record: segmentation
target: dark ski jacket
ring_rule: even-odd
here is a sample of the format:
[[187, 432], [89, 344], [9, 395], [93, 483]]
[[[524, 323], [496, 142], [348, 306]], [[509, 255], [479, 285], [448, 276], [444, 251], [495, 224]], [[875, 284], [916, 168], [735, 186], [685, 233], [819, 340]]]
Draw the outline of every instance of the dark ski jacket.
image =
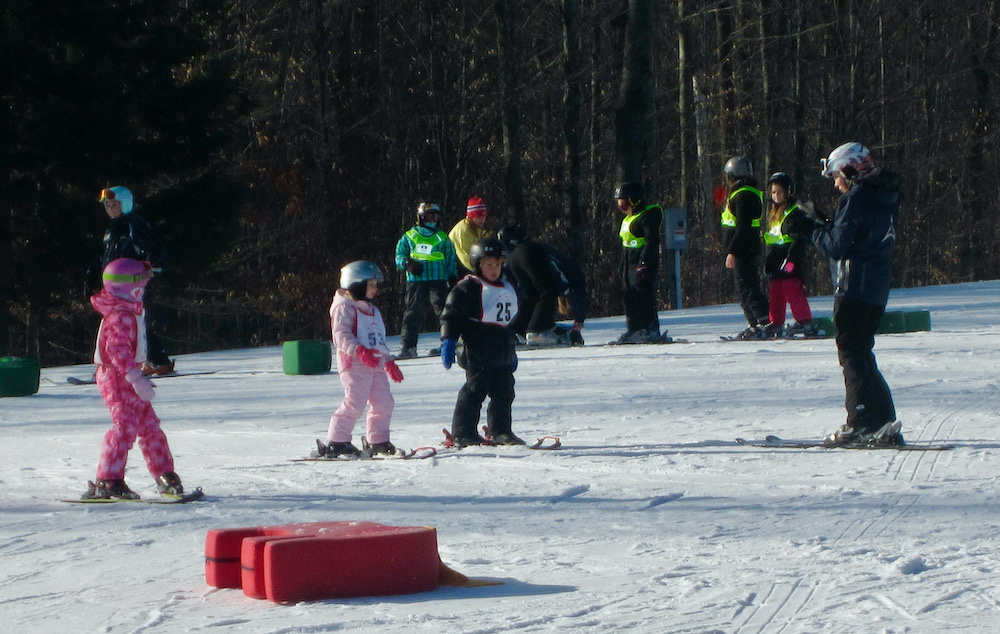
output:
[[[736, 259], [743, 260], [753, 259], [759, 257], [761, 250], [761, 227], [762, 205], [761, 198], [754, 192], [746, 190], [735, 195], [727, 194], [727, 203], [729, 210], [736, 218], [735, 227], [722, 226], [722, 242], [726, 254], [732, 254]], [[749, 178], [739, 180], [732, 184], [729, 191], [735, 192], [744, 186], [759, 189], [756, 180]], [[754, 220], [758, 221], [758, 226], [753, 226]]]
[[[638, 238], [642, 238], [646, 241], [642, 246], [637, 248], [622, 246], [622, 252], [620, 270], [620, 278], [624, 288], [647, 287], [655, 287], [655, 280], [660, 258], [660, 250], [663, 215], [662, 208], [658, 205], [652, 204], [645, 207], [640, 217], [631, 223], [631, 233]], [[637, 278], [636, 269], [642, 265], [647, 269], [645, 282], [640, 284]]]
[[[781, 223], [781, 233], [793, 240], [784, 244], [767, 244], [765, 248], [765, 255], [764, 270], [766, 275], [774, 279], [803, 278], [808, 264], [807, 250], [811, 242], [811, 236], [815, 223], [800, 208], [794, 208]], [[793, 263], [793, 269], [790, 273], [784, 271], [785, 263]]]
[[[456, 284], [449, 294], [440, 319], [442, 340], [463, 338], [464, 346], [464, 357], [462, 366], [471, 371], [484, 368], [511, 367], [517, 360], [515, 349], [516, 335], [511, 327], [481, 322], [483, 310], [482, 301], [482, 286], [479, 279], [474, 275], [468, 275]], [[483, 279], [482, 284], [490, 284]]]
[[[524, 239], [508, 255], [506, 264], [520, 295], [537, 297], [540, 302], [547, 297], [557, 298], [564, 295], [569, 302], [574, 322], [584, 323], [589, 310], [589, 300], [585, 276], [580, 268], [568, 258], [549, 245]], [[530, 319], [530, 315], [525, 314], [519, 321]]]
[[816, 228], [812, 234], [812, 242], [822, 254], [830, 258], [835, 266], [835, 295], [878, 306], [886, 306], [891, 280], [891, 257], [896, 238], [899, 200], [899, 176], [891, 171], [877, 168], [853, 181], [849, 191], [841, 197], [832, 221]]
[[163, 243], [146, 220], [135, 213], [129, 213], [110, 220], [108, 227], [103, 237], [101, 253], [95, 257], [88, 268], [85, 283], [88, 296], [102, 288], [101, 276], [105, 266], [112, 261], [121, 258], [130, 258], [142, 261], [149, 261], [155, 270], [161, 270], [166, 262], [166, 250]]

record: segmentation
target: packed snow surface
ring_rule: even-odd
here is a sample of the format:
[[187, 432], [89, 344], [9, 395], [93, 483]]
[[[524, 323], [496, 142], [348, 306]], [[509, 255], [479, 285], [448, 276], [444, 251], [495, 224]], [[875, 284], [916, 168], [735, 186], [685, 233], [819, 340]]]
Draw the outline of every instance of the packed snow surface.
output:
[[[523, 351], [518, 368], [513, 430], [529, 441], [545, 435], [561, 436], [563, 449], [475, 448], [412, 461], [290, 462], [313, 449], [343, 393], [337, 375], [285, 376], [279, 347], [180, 355], [177, 370], [212, 374], [159, 379], [155, 403], [186, 487], [204, 487], [206, 500], [186, 505], [84, 505], [59, 502], [80, 495], [92, 477], [109, 417], [95, 386], [68, 386], [67, 377], [88, 377], [94, 366], [45, 368], [38, 395], [0, 400], [0, 620], [8, 632], [498, 632], [515, 631], [742, 632], [895, 632], [994, 631], [1000, 620], [1000, 349], [1000, 281], [893, 291], [888, 310], [931, 310], [932, 331], [878, 336], [875, 353], [893, 393], [907, 442], [954, 444], [952, 451], [924, 452], [765, 449], [735, 445], [735, 437], [814, 439], [843, 423], [843, 383], [833, 340], [720, 342], [742, 327], [739, 307], [727, 305], [660, 313], [662, 326], [690, 343]], [[350, 520], [437, 528], [440, 556], [450, 567], [473, 578], [502, 581], [502, 585], [474, 588], [442, 587], [429, 593], [280, 605], [205, 584], [204, 541], [208, 529]], [[464, 374], [425, 357], [400, 364], [407, 379], [394, 387], [393, 442], [405, 448], [439, 444]], [[622, 331], [621, 317], [589, 321], [583, 333], [589, 344], [610, 341]], [[146, 497], [156, 494], [137, 447], [131, 453], [127, 481]], [[824, 296], [811, 301], [816, 315], [830, 315], [832, 300]], [[420, 339], [423, 352], [437, 342], [429, 333]], [[326, 306], [317, 306], [316, 320], [326, 320]]]

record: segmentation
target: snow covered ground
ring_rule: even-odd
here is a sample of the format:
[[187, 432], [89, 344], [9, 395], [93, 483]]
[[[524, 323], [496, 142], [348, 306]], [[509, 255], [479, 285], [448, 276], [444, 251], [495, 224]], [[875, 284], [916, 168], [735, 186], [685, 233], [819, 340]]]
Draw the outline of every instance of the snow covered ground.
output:
[[[513, 428], [527, 440], [557, 434], [565, 447], [552, 453], [513, 448], [464, 450], [418, 461], [295, 463], [323, 434], [342, 393], [337, 376], [284, 376], [279, 347], [179, 356], [178, 370], [215, 373], [159, 380], [156, 404], [186, 486], [203, 486], [208, 501], [179, 506], [64, 504], [57, 500], [80, 495], [93, 473], [108, 417], [95, 386], [67, 386], [66, 377], [90, 375], [92, 365], [44, 369], [42, 390], [32, 397], [0, 399], [0, 620], [8, 632], [483, 632], [571, 630], [649, 632], [886, 632], [995, 631], [1000, 619], [1000, 331], [1000, 281], [892, 292], [889, 310], [932, 310], [933, 331], [878, 337], [876, 350], [909, 442], [947, 441], [957, 448], [943, 452], [774, 450], [735, 446], [734, 437], [816, 438], [842, 424], [843, 385], [833, 340], [722, 343], [717, 339], [742, 327], [734, 304], [661, 313], [662, 324], [691, 344], [527, 351], [521, 354]], [[436, 527], [443, 562], [471, 577], [503, 581], [503, 585], [473, 589], [446, 587], [424, 594], [278, 605], [204, 583], [204, 540], [208, 529], [346, 520]], [[434, 358], [402, 363], [407, 381], [395, 387], [394, 443], [406, 448], [437, 443], [464, 378], [459, 368], [446, 372]], [[607, 341], [621, 332], [620, 317], [589, 322], [584, 334], [591, 343]], [[153, 485], [135, 448], [127, 477], [133, 488], [152, 496]], [[830, 314], [829, 297], [812, 300], [817, 315]]]

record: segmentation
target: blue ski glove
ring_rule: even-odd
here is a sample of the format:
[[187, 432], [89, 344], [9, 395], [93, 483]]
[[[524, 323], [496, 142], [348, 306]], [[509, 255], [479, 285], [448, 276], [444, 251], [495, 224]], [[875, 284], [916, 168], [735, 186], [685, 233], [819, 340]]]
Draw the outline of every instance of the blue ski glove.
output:
[[515, 355], [513, 362], [510, 364], [509, 369], [512, 374], [515, 372], [518, 366], [518, 359]]
[[452, 366], [456, 357], [456, 339], [444, 339], [440, 349], [440, 354], [444, 368], [449, 370]]

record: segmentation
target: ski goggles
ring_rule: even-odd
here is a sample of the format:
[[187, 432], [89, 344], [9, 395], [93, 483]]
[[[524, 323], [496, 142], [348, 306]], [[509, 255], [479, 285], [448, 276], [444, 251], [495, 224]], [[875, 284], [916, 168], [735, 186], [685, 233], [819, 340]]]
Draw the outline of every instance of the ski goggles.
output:
[[106, 188], [101, 190], [99, 200], [99, 202], [103, 202], [107, 200], [116, 200], [116, 195], [114, 191], [110, 188]]

